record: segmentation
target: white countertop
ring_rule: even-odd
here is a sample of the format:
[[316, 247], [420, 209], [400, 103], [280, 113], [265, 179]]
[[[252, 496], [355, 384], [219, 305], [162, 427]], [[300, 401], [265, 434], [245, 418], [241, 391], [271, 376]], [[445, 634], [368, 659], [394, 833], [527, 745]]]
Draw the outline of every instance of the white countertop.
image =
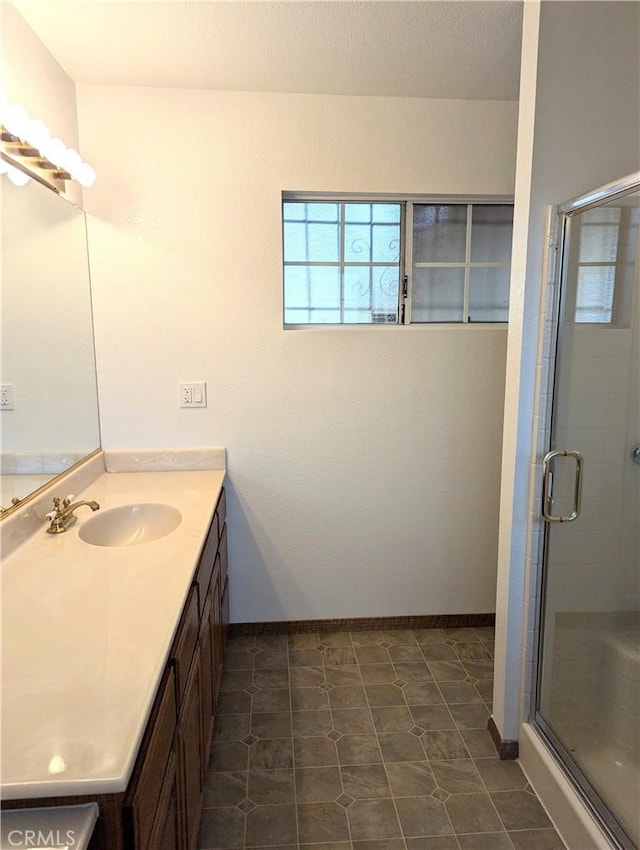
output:
[[182, 523], [169, 536], [137, 546], [110, 548], [89, 545], [78, 538], [78, 529], [94, 514], [87, 508], [78, 509], [77, 520], [64, 535], [47, 535], [45, 526], [5, 559], [2, 566], [2, 799], [16, 799], [123, 792], [126, 788], [172, 640], [225, 475], [224, 470], [104, 473], [82, 492], [76, 492], [76, 499], [96, 499], [104, 510], [134, 502], [160, 502], [175, 506], [183, 515]]

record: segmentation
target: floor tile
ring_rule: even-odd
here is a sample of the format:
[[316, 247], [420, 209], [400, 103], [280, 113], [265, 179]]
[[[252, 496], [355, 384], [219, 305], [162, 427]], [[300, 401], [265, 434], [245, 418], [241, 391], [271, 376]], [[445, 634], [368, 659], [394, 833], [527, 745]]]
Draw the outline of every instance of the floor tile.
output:
[[465, 793], [484, 792], [485, 789], [479, 774], [472, 760], [457, 759], [459, 760], [431, 761], [431, 768], [438, 787], [452, 794]]
[[355, 653], [358, 664], [386, 663], [390, 663], [390, 655], [384, 647], [377, 645], [366, 645], [364, 646], [355, 646]]
[[299, 737], [312, 737], [327, 734], [332, 728], [332, 716], [330, 711], [326, 710], [312, 710], [308, 711], [294, 711], [292, 714], [292, 733], [294, 738]]
[[393, 666], [389, 663], [387, 664], [364, 664], [360, 665], [360, 672], [362, 677], [362, 681], [366, 684], [383, 683], [392, 683], [399, 678]]
[[325, 766], [338, 764], [336, 745], [333, 741], [325, 737], [309, 737], [307, 738], [298, 738], [294, 740], [294, 756], [296, 768], [303, 767]]
[[312, 667], [320, 665], [322, 662], [322, 655], [320, 651], [314, 648], [307, 648], [303, 649], [290, 649], [288, 654], [289, 660], [289, 665], [293, 667]]
[[492, 739], [488, 731], [476, 729], [473, 730], [461, 729], [460, 733], [469, 751], [470, 755], [474, 758], [498, 758], [497, 753]]
[[295, 667], [290, 669], [290, 688], [312, 687], [316, 687], [325, 682], [325, 675], [323, 667]]
[[453, 704], [449, 706], [452, 715], [458, 729], [486, 729], [489, 718], [489, 712], [486, 706], [482, 703], [465, 705]]
[[223, 715], [217, 718], [215, 724], [213, 741], [217, 743], [223, 741], [240, 741], [250, 733], [251, 716], [248, 712], [247, 714], [235, 714]]
[[257, 807], [246, 815], [246, 847], [259, 846], [265, 843], [265, 837], [269, 837], [269, 844], [286, 844], [297, 841], [298, 835], [295, 805], [268, 805]]
[[216, 771], [206, 773], [203, 792], [203, 807], [230, 807], [238, 804], [246, 797], [248, 772], [244, 771], [230, 772]]
[[401, 798], [396, 801], [399, 815], [404, 835], [410, 837], [441, 835], [452, 833], [452, 828], [445, 807], [442, 802], [430, 797], [413, 797]]
[[258, 738], [282, 738], [291, 736], [292, 722], [292, 714], [288, 712], [260, 713], [253, 713], [251, 717], [251, 733]]
[[458, 659], [456, 653], [452, 647], [443, 643], [427, 645], [423, 647], [422, 651], [424, 656], [427, 661], [457, 661]]
[[493, 693], [492, 629], [436, 629], [242, 636], [229, 642], [203, 795], [203, 806], [198, 847], [204, 850], [458, 850], [565, 850], [516, 762], [500, 761], [486, 727]]
[[339, 761], [341, 765], [356, 764], [369, 764], [382, 762], [382, 754], [378, 743], [377, 736], [372, 734], [359, 735], [345, 736], [336, 742], [336, 747]]
[[333, 720], [333, 728], [337, 731], [344, 735], [371, 733], [375, 731], [370, 711], [368, 708], [349, 708], [347, 709], [333, 709], [331, 713]]
[[247, 798], [257, 805], [294, 803], [294, 779], [293, 770], [289, 769], [279, 770], [253, 770], [248, 772], [248, 783]]
[[337, 709], [366, 707], [368, 703], [364, 687], [359, 685], [346, 685], [334, 686], [328, 694], [328, 700], [332, 709]]
[[284, 688], [289, 686], [289, 667], [278, 667], [276, 668], [256, 668], [253, 672], [253, 684], [261, 689], [268, 688]]
[[446, 635], [442, 629], [419, 629], [414, 631], [414, 635], [418, 644], [421, 645], [430, 645], [434, 643], [442, 643], [446, 639]]
[[403, 686], [402, 690], [404, 697], [409, 705], [424, 705], [439, 704], [443, 703], [443, 693], [437, 684], [433, 682], [410, 682]]
[[285, 668], [289, 667], [288, 652], [279, 650], [261, 650], [254, 655], [255, 660], [254, 664], [255, 668], [269, 668], [274, 669], [281, 668]]
[[385, 762], [418, 761], [424, 757], [424, 752], [419, 738], [406, 732], [398, 733], [379, 733], [378, 738]]
[[391, 791], [384, 765], [380, 764], [368, 764], [362, 765], [344, 765], [340, 769], [344, 792], [355, 799], [391, 797]]
[[271, 688], [258, 691], [253, 695], [252, 712], [259, 713], [281, 712], [290, 710], [290, 693], [288, 688]]
[[290, 650], [293, 649], [304, 649], [317, 647], [320, 641], [320, 637], [318, 633], [314, 632], [315, 633], [295, 634], [287, 635], [287, 642]]
[[475, 764], [489, 792], [497, 791], [522, 790], [527, 786], [527, 780], [519, 765], [516, 761], [505, 761], [493, 758], [476, 759]]
[[251, 712], [252, 699], [251, 695], [245, 691], [228, 691], [220, 693], [216, 707], [216, 717], [227, 714], [239, 714]]
[[512, 850], [512, 845], [506, 832], [492, 832], [488, 833], [480, 833], [461, 835], [457, 836], [461, 850]]
[[394, 802], [390, 799], [376, 799], [374, 800], [357, 800], [348, 808], [347, 813], [352, 840], [391, 838], [398, 837], [402, 835]]
[[297, 806], [299, 838], [301, 844], [310, 843], [345, 841], [349, 841], [349, 831], [346, 811], [334, 802], [324, 802], [322, 803], [299, 803]]
[[381, 707], [404, 706], [406, 703], [404, 694], [402, 689], [396, 685], [392, 684], [372, 684], [363, 686], [369, 706]]
[[519, 831], [510, 831], [509, 836], [515, 850], [564, 850], [564, 845], [555, 829], [549, 828], [547, 829], [535, 829]]
[[295, 772], [295, 782], [297, 802], [324, 802], [333, 801], [342, 791], [340, 769], [336, 766], [326, 766], [328, 767], [298, 768]]
[[442, 836], [436, 836], [412, 838], [406, 838], [406, 844], [407, 850], [459, 850], [459, 846], [455, 835], [444, 835]]
[[452, 682], [439, 682], [439, 688], [446, 703], [450, 705], [461, 704], [473, 704], [482, 702], [483, 698], [472, 684], [464, 681], [454, 681]]
[[214, 742], [211, 749], [209, 761], [209, 770], [237, 771], [247, 770], [249, 757], [249, 748], [245, 743], [239, 742], [224, 742], [216, 743]]
[[456, 729], [456, 724], [447, 706], [443, 704], [438, 704], [434, 705], [411, 705], [410, 710], [415, 724], [427, 730], [452, 730]]
[[380, 733], [389, 732], [408, 732], [417, 724], [406, 706], [386, 706], [384, 707], [372, 707], [370, 710], [375, 730]]
[[497, 832], [504, 829], [488, 794], [484, 793], [474, 793], [472, 794], [458, 794], [451, 796], [445, 805], [455, 832], [459, 833], [480, 832]]
[[386, 770], [392, 793], [396, 797], [425, 796], [429, 795], [435, 790], [436, 785], [432, 770], [426, 761], [419, 762], [406, 762], [387, 764]]
[[244, 842], [245, 836], [245, 815], [236, 808], [221, 808], [211, 809], [203, 808], [201, 818], [197, 846], [204, 848], [226, 848], [230, 850], [242, 850], [245, 846]]
[[533, 794], [523, 790], [496, 792], [492, 793], [491, 797], [498, 812], [507, 830], [522, 830], [548, 828], [551, 824], [541, 804]]
[[328, 710], [330, 706], [329, 698], [329, 694], [325, 691], [318, 687], [310, 687], [308, 688], [292, 688], [290, 694], [291, 702], [291, 706], [294, 711], [307, 710]]
[[422, 742], [427, 758], [436, 760], [455, 759], [465, 759], [469, 758], [469, 753], [466, 747], [463, 739], [459, 731], [448, 731], [427, 731], [422, 738]]
[[250, 770], [277, 769], [288, 769], [293, 767], [293, 749], [291, 739], [284, 738], [282, 739], [274, 739], [260, 740], [252, 744], [250, 753], [249, 766]]

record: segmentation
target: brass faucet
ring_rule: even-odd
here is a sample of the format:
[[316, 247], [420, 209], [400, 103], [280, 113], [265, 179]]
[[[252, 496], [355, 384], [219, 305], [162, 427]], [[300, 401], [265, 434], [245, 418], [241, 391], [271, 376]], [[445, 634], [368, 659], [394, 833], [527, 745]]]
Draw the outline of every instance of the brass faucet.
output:
[[69, 524], [75, 520], [74, 512], [78, 508], [85, 505], [91, 508], [92, 511], [97, 511], [101, 506], [94, 500], [73, 502], [74, 495], [70, 495], [61, 502], [59, 497], [53, 497], [54, 510], [46, 515], [46, 520], [50, 522], [50, 526], [47, 530], [47, 533], [54, 534], [62, 533], [66, 531]]

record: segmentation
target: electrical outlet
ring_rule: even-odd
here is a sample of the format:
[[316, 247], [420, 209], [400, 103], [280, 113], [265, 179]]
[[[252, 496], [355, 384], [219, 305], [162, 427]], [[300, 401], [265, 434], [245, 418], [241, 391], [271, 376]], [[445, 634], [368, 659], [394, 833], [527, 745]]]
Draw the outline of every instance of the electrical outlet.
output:
[[15, 410], [14, 397], [14, 384], [0, 384], [0, 410]]
[[188, 383], [179, 383], [180, 399], [180, 406], [183, 408], [204, 408], [207, 406], [206, 397], [206, 382], [192, 382]]

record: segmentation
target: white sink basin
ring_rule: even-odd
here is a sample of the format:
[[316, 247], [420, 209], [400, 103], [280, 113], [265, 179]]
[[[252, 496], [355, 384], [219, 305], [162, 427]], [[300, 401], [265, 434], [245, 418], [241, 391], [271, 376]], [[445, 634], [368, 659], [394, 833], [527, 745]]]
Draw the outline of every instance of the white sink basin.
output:
[[142, 503], [125, 505], [104, 511], [84, 521], [80, 527], [78, 533], [81, 540], [92, 545], [108, 547], [125, 547], [149, 542], [162, 538], [176, 529], [182, 520], [182, 514], [174, 507], [159, 503]]

